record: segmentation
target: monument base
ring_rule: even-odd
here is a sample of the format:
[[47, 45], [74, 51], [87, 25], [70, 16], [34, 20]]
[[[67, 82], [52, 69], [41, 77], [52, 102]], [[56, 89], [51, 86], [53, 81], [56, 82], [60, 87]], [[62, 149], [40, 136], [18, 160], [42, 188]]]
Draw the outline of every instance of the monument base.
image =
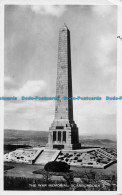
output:
[[4, 156], [4, 161], [7, 162], [12, 162], [30, 164], [40, 164], [44, 165], [49, 162], [51, 161], [64, 162], [72, 166], [91, 168], [105, 168], [111, 165], [112, 164], [117, 162], [116, 158], [117, 157], [112, 154], [107, 152], [105, 148], [95, 147], [91, 148], [87, 147], [86, 149], [78, 149], [74, 150], [70, 149], [71, 150], [66, 150], [48, 149], [44, 147], [40, 148], [36, 147], [38, 148], [24, 149], [18, 149], [9, 153], [6, 153]]
[[77, 126], [74, 121], [70, 121], [67, 119], [57, 119], [59, 120], [54, 120], [49, 129], [48, 141], [48, 145], [47, 143], [46, 148], [50, 149], [67, 150], [72, 150], [79, 149], [81, 148], [81, 144], [79, 142], [78, 130]]
[[81, 144], [79, 143], [77, 144], [69, 144], [71, 145], [63, 144], [65, 145], [61, 144], [52, 144], [54, 145], [50, 144], [46, 144], [46, 149], [51, 149], [51, 150], [55, 149], [60, 150], [74, 150], [81, 149]]

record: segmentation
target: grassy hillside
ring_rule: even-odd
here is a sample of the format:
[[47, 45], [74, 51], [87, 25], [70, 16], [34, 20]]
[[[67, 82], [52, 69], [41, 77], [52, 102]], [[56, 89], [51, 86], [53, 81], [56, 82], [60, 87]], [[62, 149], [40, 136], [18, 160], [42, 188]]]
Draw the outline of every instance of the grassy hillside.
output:
[[[23, 144], [33, 146], [45, 146], [48, 140], [48, 132], [44, 131], [37, 131], [19, 130], [5, 129], [4, 132], [4, 143], [5, 145], [12, 144]], [[80, 142], [83, 144], [81, 145], [96, 146], [115, 147], [116, 147], [116, 137], [113, 137], [113, 140], [111, 135], [110, 137], [110, 134], [109, 137], [104, 135], [105, 136], [97, 135], [88, 136], [84, 135], [86, 136], [80, 136]]]
[[19, 130], [11, 130], [13, 129], [9, 130], [8, 129], [4, 130], [4, 143], [5, 145], [10, 144], [24, 144], [32, 146], [38, 146], [36, 145], [43, 146], [47, 143], [48, 133], [49, 132], [41, 131], [29, 131], [23, 130], [25, 131]]

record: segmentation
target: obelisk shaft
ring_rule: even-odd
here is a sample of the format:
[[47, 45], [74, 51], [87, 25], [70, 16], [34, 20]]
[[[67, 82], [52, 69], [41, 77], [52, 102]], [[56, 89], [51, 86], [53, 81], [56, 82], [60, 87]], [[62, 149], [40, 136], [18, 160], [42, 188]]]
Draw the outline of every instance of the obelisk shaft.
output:
[[61, 100], [57, 101], [56, 100], [55, 111], [55, 119], [69, 119], [71, 122], [73, 119], [73, 107], [72, 100], [68, 101], [69, 100], [64, 100], [64, 97], [72, 97], [72, 83], [71, 66], [71, 62], [70, 43], [70, 32], [66, 26], [62, 26], [64, 27], [60, 29], [59, 34], [59, 39], [58, 58], [57, 73], [56, 92], [56, 96]]
[[50, 149], [62, 149], [69, 150], [76, 149], [80, 148], [78, 132], [78, 130], [77, 126], [73, 120], [73, 105], [72, 100], [64, 100], [64, 97], [72, 97], [72, 83], [71, 62], [70, 41], [70, 32], [65, 24], [60, 30], [59, 33], [59, 37], [58, 58], [57, 71], [56, 92], [56, 96], [60, 98], [55, 103], [55, 116], [54, 120], [49, 129], [48, 142], [47, 146], [46, 147]]

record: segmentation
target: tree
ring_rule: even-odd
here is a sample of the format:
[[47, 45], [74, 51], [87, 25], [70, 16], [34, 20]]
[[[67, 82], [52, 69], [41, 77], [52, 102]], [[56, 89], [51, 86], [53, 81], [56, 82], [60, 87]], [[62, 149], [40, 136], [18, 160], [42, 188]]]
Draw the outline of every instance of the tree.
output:
[[51, 175], [50, 175], [49, 171], [45, 171], [43, 174], [43, 177], [45, 182], [47, 186], [46, 185], [47, 189], [48, 189], [50, 181], [50, 179]]
[[62, 162], [58, 161], [60, 162], [54, 161], [50, 161], [52, 162], [48, 162], [44, 167], [45, 171], [54, 172], [69, 172], [70, 167], [71, 166], [66, 163], [67, 162]]
[[63, 176], [66, 181], [68, 186], [71, 187], [72, 187], [72, 184], [74, 184], [74, 177], [73, 172], [67, 172], [69, 173], [65, 173], [64, 176]]

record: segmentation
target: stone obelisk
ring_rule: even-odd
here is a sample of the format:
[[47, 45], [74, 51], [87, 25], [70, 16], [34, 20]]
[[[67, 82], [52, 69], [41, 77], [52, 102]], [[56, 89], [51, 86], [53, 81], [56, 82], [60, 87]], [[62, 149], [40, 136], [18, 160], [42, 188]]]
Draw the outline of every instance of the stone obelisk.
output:
[[65, 150], [79, 149], [80, 147], [79, 140], [78, 129], [74, 121], [73, 120], [73, 104], [72, 100], [64, 100], [64, 97], [72, 97], [72, 83], [71, 62], [71, 53], [70, 48], [71, 50], [70, 43], [70, 32], [67, 26], [64, 23], [64, 26], [60, 29], [59, 34], [58, 56], [57, 73], [56, 92], [56, 96], [59, 97], [59, 100], [56, 100], [55, 105], [55, 116], [54, 120], [49, 129], [48, 142], [47, 146], [45, 147], [52, 149], [67, 149]]

